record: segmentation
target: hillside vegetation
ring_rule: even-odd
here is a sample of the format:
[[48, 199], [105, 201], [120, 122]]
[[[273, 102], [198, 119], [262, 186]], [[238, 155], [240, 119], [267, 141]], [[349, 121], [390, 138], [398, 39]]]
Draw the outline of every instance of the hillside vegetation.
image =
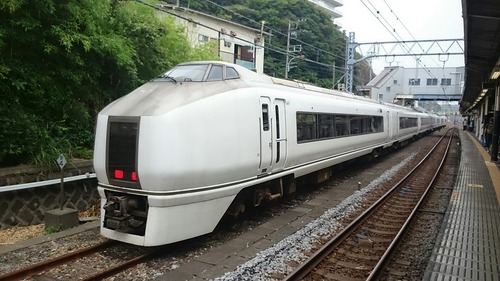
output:
[[[28, 163], [42, 165], [52, 165], [59, 154], [63, 153], [70, 158], [90, 158], [92, 154], [95, 119], [97, 114], [106, 104], [120, 97], [179, 62], [201, 59], [217, 59], [213, 46], [205, 45], [193, 48], [185, 37], [183, 28], [176, 26], [172, 17], [161, 18], [156, 15], [158, 11], [140, 1], [106, 0], [5, 0], [0, 3], [0, 148], [0, 167]], [[340, 28], [333, 23], [328, 13], [306, 0], [180, 0], [179, 5], [265, 31], [265, 74], [285, 78], [285, 56], [289, 23], [292, 28], [290, 45], [301, 45], [301, 51], [291, 54], [290, 59], [299, 54], [303, 57], [294, 59], [288, 75], [290, 79], [297, 79], [330, 88], [344, 75], [345, 37]], [[177, 0], [169, 0], [169, 4], [175, 4]]]
[[52, 165], [60, 153], [65, 153], [67, 157], [90, 157], [93, 143], [95, 116], [107, 103], [123, 95], [177, 63], [190, 60], [216, 58], [209, 47], [192, 48], [185, 37], [183, 29], [175, 26], [172, 18], [161, 19], [155, 15], [155, 10], [143, 4], [133, 1], [103, 0], [40, 0], [36, 1], [18, 0], [5, 0], [0, 3], [0, 124], [0, 165], [4, 166], [22, 163], [32, 163], [42, 165]]

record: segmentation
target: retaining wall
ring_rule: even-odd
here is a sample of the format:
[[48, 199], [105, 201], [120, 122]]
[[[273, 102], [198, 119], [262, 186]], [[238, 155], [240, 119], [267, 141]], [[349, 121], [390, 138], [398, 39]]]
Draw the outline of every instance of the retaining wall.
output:
[[[0, 230], [14, 226], [25, 226], [43, 223], [45, 211], [59, 208], [59, 204], [60, 183], [56, 184], [12, 191], [1, 192], [3, 187], [32, 182], [39, 182], [52, 179], [61, 179], [61, 171], [57, 167], [51, 170], [43, 170], [37, 167], [25, 166], [20, 166], [0, 169]], [[97, 190], [97, 180], [93, 178], [69, 182], [64, 182], [64, 199], [63, 206], [67, 208], [72, 208], [83, 212], [99, 203], [99, 196]], [[64, 171], [64, 177], [75, 176], [93, 172], [92, 160], [83, 160], [81, 161], [75, 161], [67, 165]]]

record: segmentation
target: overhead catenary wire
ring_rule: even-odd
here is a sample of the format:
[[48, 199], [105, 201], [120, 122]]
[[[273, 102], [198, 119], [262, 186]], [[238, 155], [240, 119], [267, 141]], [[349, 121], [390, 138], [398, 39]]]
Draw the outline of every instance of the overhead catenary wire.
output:
[[[260, 27], [261, 23], [253, 19], [247, 17], [229, 9], [210, 0], [205, 1], [216, 6], [222, 9], [240, 17], [256, 24]], [[338, 55], [317, 47], [313, 45], [303, 41], [295, 38], [290, 38], [297, 42], [310, 47], [316, 50], [318, 50], [323, 52], [327, 54], [343, 60], [345, 60], [345, 56]], [[280, 35], [285, 36], [289, 36], [277, 29], [267, 26], [267, 29], [272, 31]]]
[[[334, 69], [340, 71], [345, 72], [341, 77], [345, 77], [347, 69], [346, 67], [333, 66], [329, 64], [319, 63], [321, 62], [305, 58], [302, 60], [324, 66], [328, 68], [329, 67], [331, 71], [327, 73], [331, 73]], [[206, 0], [207, 2], [212, 4], [222, 9], [240, 17], [256, 24], [256, 25], [260, 25], [261, 23], [231, 10], [210, 0]], [[329, 52], [325, 50], [312, 45], [296, 38], [290, 38], [293, 40], [304, 45], [311, 47], [316, 50], [318, 50], [335, 57], [345, 61], [345, 56], [338, 55]], [[273, 32], [283, 36], [289, 36], [279, 30], [278, 30], [268, 26], [267, 29], [271, 32]], [[318, 71], [317, 68], [314, 68], [317, 72], [325, 74], [324, 69], [322, 71]], [[286, 49], [285, 52], [278, 52], [282, 54], [286, 54]], [[340, 82], [340, 78], [339, 81], [334, 84], [336, 85]], [[360, 76], [359, 74], [356, 76]], [[308, 67], [311, 68], [311, 66]], [[357, 77], [360, 78], [362, 77]]]
[[[397, 22], [403, 27], [410, 36], [417, 44], [420, 48], [422, 52], [425, 52], [423, 47], [420, 43], [414, 36], [412, 33], [406, 26], [392, 8], [387, 2], [386, 0], [383, 0], [387, 7], [394, 16], [395, 17]], [[431, 60], [433, 60], [437, 65], [437, 63], [431, 56]]]
[[[399, 45], [409, 54], [416, 59], [416, 61], [427, 73], [432, 79], [438, 79], [430, 70], [420, 59], [417, 55], [413, 53], [399, 34], [396, 30], [385, 18], [380, 11], [380, 10], [375, 7], [370, 0], [360, 0], [361, 2], [369, 11], [383, 26], [396, 40]], [[389, 9], [395, 16], [398, 21], [402, 23], [398, 16], [394, 13], [393, 9], [389, 6], [385, 0], [383, 0], [386, 4]], [[442, 84], [441, 88], [443, 91], [443, 93], [446, 97], [446, 92]], [[408, 33], [414, 38], [410, 31], [404, 26]], [[373, 10], [369, 8], [367, 2], [373, 9]], [[420, 44], [418, 45], [422, 48]]]

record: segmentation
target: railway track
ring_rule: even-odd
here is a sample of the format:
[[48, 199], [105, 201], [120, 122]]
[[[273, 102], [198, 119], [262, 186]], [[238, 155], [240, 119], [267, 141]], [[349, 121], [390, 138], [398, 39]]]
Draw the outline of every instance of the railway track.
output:
[[400, 181], [358, 217], [348, 225], [338, 234], [313, 254], [303, 263], [297, 266], [294, 271], [287, 276], [284, 280], [378, 280], [385, 270], [387, 264], [393, 255], [403, 237], [434, 183], [447, 155], [453, 136], [453, 129], [447, 131], [425, 157]]
[[42, 280], [100, 280], [123, 271], [137, 264], [158, 255], [158, 249], [147, 249], [123, 244], [112, 241], [106, 241], [101, 243], [74, 251], [70, 253], [66, 254], [1, 275], [0, 276], [0, 281], [15, 280], [19, 280], [30, 277], [37, 279], [42, 278]]

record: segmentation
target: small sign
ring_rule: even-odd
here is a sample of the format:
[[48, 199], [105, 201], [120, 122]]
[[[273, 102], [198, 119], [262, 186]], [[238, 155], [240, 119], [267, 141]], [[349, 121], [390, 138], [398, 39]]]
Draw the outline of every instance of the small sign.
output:
[[67, 162], [66, 159], [63, 154], [60, 154], [57, 160], [57, 162], [61, 170], [63, 169]]

